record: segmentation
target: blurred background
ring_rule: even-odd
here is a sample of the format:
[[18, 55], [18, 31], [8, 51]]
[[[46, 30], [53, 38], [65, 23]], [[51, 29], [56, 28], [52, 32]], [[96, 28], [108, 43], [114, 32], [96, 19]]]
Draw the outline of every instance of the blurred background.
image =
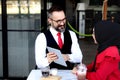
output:
[[[34, 46], [37, 35], [47, 29], [47, 10], [53, 5], [58, 5], [62, 6], [66, 13], [67, 19], [69, 23], [68, 27], [69, 29], [74, 28], [71, 30], [75, 31], [79, 39], [80, 47], [83, 53], [83, 61], [85, 64], [89, 64], [94, 58], [96, 52], [97, 46], [93, 42], [91, 35], [87, 35], [92, 33], [92, 27], [93, 29], [95, 23], [101, 20], [102, 18], [103, 0], [0, 0], [0, 80], [26, 80], [26, 78], [29, 74], [31, 70], [35, 68], [35, 67]], [[107, 18], [108, 20], [112, 20], [112, 18], [115, 22], [120, 23], [120, 0], [108, 0], [107, 14]]]

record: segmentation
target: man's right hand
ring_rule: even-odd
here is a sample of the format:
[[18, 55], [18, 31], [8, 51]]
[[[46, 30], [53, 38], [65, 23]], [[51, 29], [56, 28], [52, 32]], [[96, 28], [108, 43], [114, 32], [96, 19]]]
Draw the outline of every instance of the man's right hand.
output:
[[51, 53], [47, 53], [47, 58], [49, 63], [50, 63], [56, 60], [57, 59], [58, 59], [57, 55], [55, 53], [49, 52]]

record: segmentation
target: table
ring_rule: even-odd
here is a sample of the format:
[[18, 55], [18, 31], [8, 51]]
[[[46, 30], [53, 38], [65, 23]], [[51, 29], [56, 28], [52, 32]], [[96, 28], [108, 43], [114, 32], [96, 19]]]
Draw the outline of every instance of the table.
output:
[[[77, 80], [77, 79], [76, 75], [72, 74], [71, 70], [58, 70], [58, 75], [62, 77], [62, 79], [60, 80]], [[41, 71], [42, 70], [32, 70], [29, 75], [28, 74], [27, 80], [40, 80], [41, 76], [42, 76]]]

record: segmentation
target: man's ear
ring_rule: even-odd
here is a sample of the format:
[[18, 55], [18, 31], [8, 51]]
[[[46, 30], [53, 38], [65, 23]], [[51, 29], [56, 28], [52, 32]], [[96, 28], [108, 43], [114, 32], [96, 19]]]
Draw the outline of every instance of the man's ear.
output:
[[48, 24], [51, 24], [51, 20], [52, 19], [48, 18]]

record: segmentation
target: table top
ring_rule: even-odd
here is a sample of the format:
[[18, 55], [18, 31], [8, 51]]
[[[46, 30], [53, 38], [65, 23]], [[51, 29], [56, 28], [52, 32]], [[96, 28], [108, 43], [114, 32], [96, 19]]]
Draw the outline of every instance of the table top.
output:
[[[62, 77], [62, 79], [60, 80], [77, 80], [77, 79], [76, 75], [72, 74], [71, 70], [58, 70], [58, 74], [57, 75]], [[28, 76], [27, 80], [40, 80], [41, 76], [42, 76], [41, 71], [42, 70], [32, 70]]]

